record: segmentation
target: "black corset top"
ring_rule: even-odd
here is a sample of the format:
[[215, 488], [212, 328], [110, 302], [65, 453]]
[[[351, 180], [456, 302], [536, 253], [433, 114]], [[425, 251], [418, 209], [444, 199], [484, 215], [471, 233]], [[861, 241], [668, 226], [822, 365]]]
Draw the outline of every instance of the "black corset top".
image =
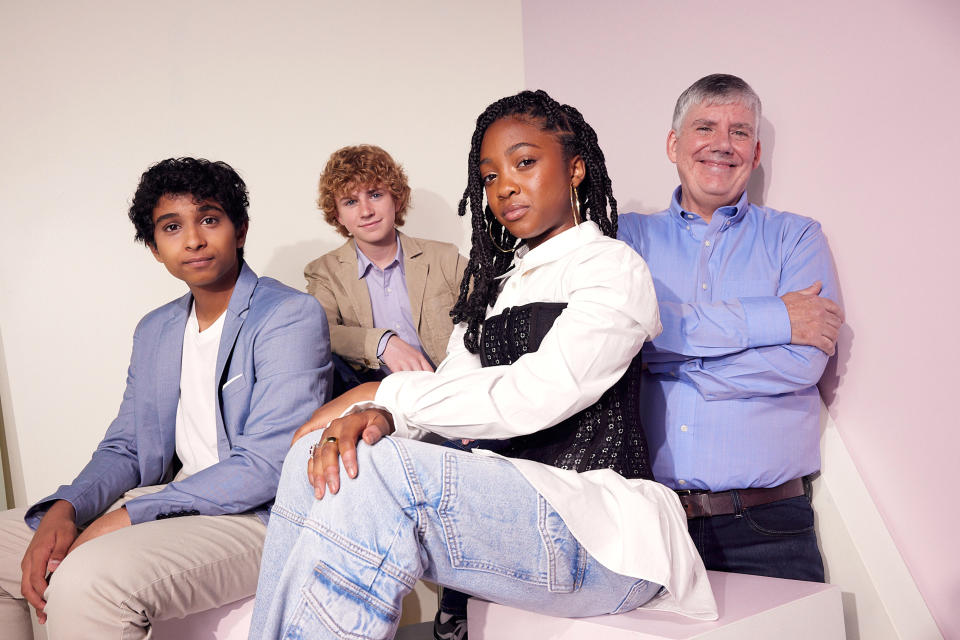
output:
[[[560, 468], [581, 471], [610, 467], [624, 477], [652, 479], [647, 446], [640, 419], [640, 357], [638, 353], [622, 377], [592, 405], [558, 424], [535, 433], [504, 440], [485, 441], [480, 445], [508, 457], [530, 459]], [[526, 353], [537, 351], [543, 339], [567, 304], [538, 302], [506, 309], [501, 313], [486, 319], [483, 325], [480, 344], [482, 366], [510, 365]]]

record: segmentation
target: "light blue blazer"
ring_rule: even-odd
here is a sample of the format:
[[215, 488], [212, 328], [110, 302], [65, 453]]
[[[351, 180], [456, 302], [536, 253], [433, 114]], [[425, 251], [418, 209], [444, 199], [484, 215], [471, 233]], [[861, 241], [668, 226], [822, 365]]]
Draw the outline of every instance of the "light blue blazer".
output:
[[[217, 427], [219, 462], [181, 481], [172, 482], [159, 492], [129, 500], [126, 505], [132, 523], [183, 515], [233, 514], [254, 510], [265, 520], [275, 495], [282, 464], [295, 430], [330, 396], [332, 371], [328, 326], [322, 306], [314, 298], [269, 278], [259, 278], [244, 262], [227, 310], [217, 358], [214, 392], [217, 397]], [[92, 521], [130, 488], [167, 483], [173, 478], [175, 453], [175, 427], [179, 393], [183, 336], [192, 301], [190, 293], [147, 314], [136, 328], [126, 387], [119, 413], [79, 477], [27, 510], [26, 522], [34, 528], [54, 500], [65, 499], [75, 507], [78, 526]]]

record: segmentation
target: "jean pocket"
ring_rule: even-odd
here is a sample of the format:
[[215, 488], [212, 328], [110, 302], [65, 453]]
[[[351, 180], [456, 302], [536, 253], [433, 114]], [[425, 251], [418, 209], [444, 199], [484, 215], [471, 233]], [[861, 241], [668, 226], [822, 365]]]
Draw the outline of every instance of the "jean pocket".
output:
[[804, 495], [765, 505], [744, 509], [743, 516], [750, 528], [759, 534], [771, 536], [793, 536], [807, 534], [814, 530], [814, 514], [809, 501]]
[[364, 640], [388, 637], [399, 621], [400, 610], [373, 595], [367, 590], [357, 585], [321, 561], [313, 571], [308, 583], [301, 589], [301, 598], [284, 633], [284, 639], [304, 639], [333, 634], [337, 637], [352, 640]]
[[508, 461], [494, 457], [450, 451], [444, 451], [443, 495], [436, 509], [444, 532], [452, 566], [457, 569], [490, 573], [545, 587], [554, 592], [571, 592], [581, 585], [586, 555], [556, 513], [526, 482]]

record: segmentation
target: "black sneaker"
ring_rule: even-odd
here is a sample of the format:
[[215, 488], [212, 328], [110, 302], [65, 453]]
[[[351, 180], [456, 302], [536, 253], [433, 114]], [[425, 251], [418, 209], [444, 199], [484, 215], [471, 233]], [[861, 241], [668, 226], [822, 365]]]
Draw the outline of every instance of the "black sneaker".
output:
[[[434, 640], [467, 640], [467, 618], [464, 616], [454, 616], [438, 611], [434, 619], [433, 634]], [[446, 620], [441, 623], [441, 616]]]

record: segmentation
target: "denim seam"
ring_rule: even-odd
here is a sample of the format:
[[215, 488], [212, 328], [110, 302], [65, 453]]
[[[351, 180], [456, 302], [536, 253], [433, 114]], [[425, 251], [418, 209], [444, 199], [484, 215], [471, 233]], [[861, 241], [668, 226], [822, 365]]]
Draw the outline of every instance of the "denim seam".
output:
[[400, 459], [401, 465], [403, 469], [411, 495], [412, 504], [408, 505], [414, 508], [417, 515], [415, 527], [417, 537], [422, 540], [426, 532], [426, 519], [423, 512], [426, 501], [426, 495], [415, 469], [412, 461], [406, 448], [391, 438], [390, 442], [394, 445]]
[[546, 550], [548, 558], [547, 587], [550, 592], [554, 592], [558, 591], [558, 585], [555, 584], [557, 568], [556, 564], [556, 551], [547, 529], [547, 525], [546, 502], [542, 496], [538, 494], [537, 498], [538, 518], [538, 527], [541, 540]]
[[451, 495], [454, 484], [452, 480], [453, 468], [456, 464], [455, 457], [444, 451], [442, 466], [443, 482], [441, 498], [438, 504], [437, 513], [443, 531], [449, 558], [453, 566], [459, 566], [463, 559], [463, 555], [459, 543], [459, 539], [452, 530], [452, 524], [446, 515], [446, 511], [454, 499]]
[[589, 559], [587, 552], [577, 540], [578, 558], [578, 567], [577, 576], [575, 580], [574, 589], [575, 591], [579, 591], [582, 586], [586, 571], [586, 569]]
[[647, 590], [649, 583], [645, 580], [640, 580], [632, 586], [624, 598], [614, 610], [610, 614], [618, 614], [625, 611], [625, 606], [629, 606], [631, 611], [632, 610], [638, 607], [634, 606], [631, 606], [637, 594], [640, 590]]
[[580, 543], [574, 539], [576, 546], [576, 558], [577, 566], [576, 573], [569, 588], [560, 584], [559, 577], [558, 557], [556, 547], [548, 531], [547, 521], [548, 513], [552, 508], [541, 495], [538, 495], [538, 526], [541, 539], [547, 551], [548, 557], [548, 564], [547, 587], [550, 592], [567, 593], [577, 592], [582, 585], [588, 560], [587, 554]]
[[346, 552], [373, 566], [377, 567], [386, 574], [411, 587], [415, 585], [418, 578], [387, 561], [386, 557], [372, 552], [364, 547], [357, 545], [347, 538], [313, 520], [308, 519], [298, 513], [288, 509], [279, 504], [275, 503], [271, 511], [275, 515], [289, 521], [295, 525], [309, 529]]
[[353, 595], [356, 599], [364, 601], [373, 608], [378, 610], [392, 620], [394, 620], [400, 616], [400, 611], [378, 598], [336, 571], [332, 567], [321, 561], [314, 567], [314, 572], [322, 574], [326, 579], [337, 587]]

